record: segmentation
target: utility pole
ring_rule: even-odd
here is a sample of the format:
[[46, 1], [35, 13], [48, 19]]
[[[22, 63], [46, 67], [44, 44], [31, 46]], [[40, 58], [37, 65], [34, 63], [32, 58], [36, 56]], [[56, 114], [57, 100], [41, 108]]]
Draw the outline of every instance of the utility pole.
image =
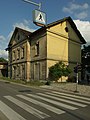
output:
[[76, 88], [75, 92], [78, 92], [78, 64], [77, 62], [76, 69]]
[[39, 4], [34, 2], [30, 0], [23, 0], [23, 1], [34, 5], [40, 7], [37, 9], [41, 10], [41, 1]]
[[76, 73], [76, 88], [75, 92], [78, 92], [78, 73]]

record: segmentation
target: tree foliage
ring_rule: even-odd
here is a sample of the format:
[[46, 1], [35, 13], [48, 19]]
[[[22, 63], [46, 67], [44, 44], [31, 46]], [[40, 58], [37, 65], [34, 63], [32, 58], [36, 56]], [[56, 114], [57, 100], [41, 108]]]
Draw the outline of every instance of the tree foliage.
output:
[[65, 76], [65, 77], [69, 75], [71, 73], [71, 69], [61, 61], [59, 61], [59, 62], [49, 68], [49, 79], [52, 80], [58, 80], [60, 77]]
[[[82, 73], [86, 68], [86, 72], [87, 70], [90, 74], [90, 45], [86, 46], [84, 44], [82, 51]], [[82, 75], [83, 77], [83, 74]]]
[[7, 60], [2, 57], [0, 58], [0, 62], [7, 62]]
[[90, 45], [86, 46], [84, 44], [83, 49], [85, 52], [90, 52]]

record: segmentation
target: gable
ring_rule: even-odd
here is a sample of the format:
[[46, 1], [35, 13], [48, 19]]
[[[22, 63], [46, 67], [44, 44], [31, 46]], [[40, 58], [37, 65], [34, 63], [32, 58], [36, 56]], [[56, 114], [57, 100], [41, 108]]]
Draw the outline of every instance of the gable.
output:
[[64, 37], [61, 39], [65, 38], [77, 43], [82, 44], [81, 40], [79, 36], [74, 28], [73, 26], [72, 28], [72, 24], [67, 20], [63, 21], [59, 23], [48, 28], [48, 31], [54, 34], [52, 35], [56, 35], [55, 34], [61, 37]]
[[67, 37], [68, 39], [68, 34], [65, 29], [66, 27], [66, 21], [64, 21], [60, 23], [55, 25], [48, 28], [48, 32], [49, 31], [63, 37]]
[[9, 45], [13, 45], [12, 46], [19, 43], [20, 42], [21, 42], [27, 39], [27, 37], [32, 33], [30, 32], [16, 27], [10, 40]]
[[76, 42], [82, 44], [81, 40], [76, 31], [75, 32], [75, 28], [74, 30], [73, 28], [69, 22], [67, 20], [66, 24], [67, 23], [68, 34], [69, 40], [74, 41], [72, 42]]
[[13, 45], [17, 43], [26, 39], [26, 37], [27, 36], [23, 35], [19, 30], [14, 36], [12, 39], [12, 45]]
[[[79, 31], [77, 28], [74, 22], [73, 22], [73, 20], [71, 19], [71, 17], [67, 17], [60, 20], [54, 22], [56, 22], [51, 23], [46, 26], [48, 28], [50, 29], [51, 28], [58, 26], [60, 24], [62, 25], [62, 23], [67, 23], [67, 20], [70, 26], [69, 27], [71, 26], [71, 28], [73, 28], [72, 30], [74, 30], [75, 35], [76, 34], [80, 40], [81, 44], [85, 44], [86, 42], [85, 39], [82, 37], [81, 33]], [[67, 26], [66, 26], [66, 29], [64, 25], [64, 29], [61, 29], [61, 33], [63, 33], [64, 32], [65, 33], [65, 31], [68, 32]], [[59, 31], [57, 27], [57, 32]], [[65, 29], [65, 31], [63, 31]], [[70, 36], [70, 33], [69, 36]], [[66, 24], [66, 25], [68, 25]], [[63, 28], [63, 27], [62, 27]]]

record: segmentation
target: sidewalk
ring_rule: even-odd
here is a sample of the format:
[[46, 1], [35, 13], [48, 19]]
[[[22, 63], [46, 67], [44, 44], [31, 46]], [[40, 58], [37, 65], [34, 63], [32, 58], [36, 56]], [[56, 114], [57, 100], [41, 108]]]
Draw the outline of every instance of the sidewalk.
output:
[[90, 98], [90, 84], [88, 85], [80, 85], [79, 83], [76, 87], [76, 83], [52, 83], [51, 85], [47, 85], [41, 86], [42, 88], [49, 89], [58, 90], [59, 91], [71, 93], [82, 95], [89, 96]]

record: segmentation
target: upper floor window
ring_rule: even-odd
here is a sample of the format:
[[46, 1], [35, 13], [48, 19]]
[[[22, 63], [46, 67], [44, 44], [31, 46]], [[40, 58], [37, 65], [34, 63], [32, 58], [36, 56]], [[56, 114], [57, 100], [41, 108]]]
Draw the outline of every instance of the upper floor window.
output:
[[37, 42], [35, 46], [35, 55], [39, 55], [39, 42]]
[[69, 31], [67, 26], [66, 28], [65, 26], [65, 31], [68, 32]]
[[17, 49], [17, 59], [20, 59], [20, 49]]
[[20, 40], [20, 36], [19, 33], [17, 38], [19, 39], [17, 40]]
[[24, 58], [25, 51], [24, 47], [22, 47], [21, 54], [21, 58]]
[[14, 50], [13, 52], [13, 60], [14, 62], [16, 58], [16, 54]]

